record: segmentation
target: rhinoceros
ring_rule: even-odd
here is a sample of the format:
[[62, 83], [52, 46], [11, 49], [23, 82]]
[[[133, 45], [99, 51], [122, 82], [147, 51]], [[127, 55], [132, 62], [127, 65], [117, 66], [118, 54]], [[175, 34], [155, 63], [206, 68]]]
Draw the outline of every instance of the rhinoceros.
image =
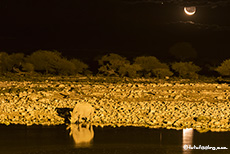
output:
[[91, 104], [87, 103], [77, 103], [74, 108], [71, 115], [70, 121], [71, 123], [75, 123], [77, 122], [79, 123], [83, 121], [83, 119], [84, 117], [86, 121], [90, 121], [89, 120], [91, 121], [94, 111], [94, 109]]

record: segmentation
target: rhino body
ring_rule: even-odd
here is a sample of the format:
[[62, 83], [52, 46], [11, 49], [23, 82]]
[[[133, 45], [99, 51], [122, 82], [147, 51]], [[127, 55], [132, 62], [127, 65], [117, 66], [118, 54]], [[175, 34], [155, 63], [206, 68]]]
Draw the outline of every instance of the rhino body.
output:
[[83, 120], [84, 117], [85, 121], [89, 121], [89, 120], [91, 121], [93, 113], [94, 113], [94, 109], [91, 104], [87, 103], [78, 103], [74, 108], [72, 113], [71, 116], [70, 122], [73, 123], [77, 123], [75, 122], [81, 123]]

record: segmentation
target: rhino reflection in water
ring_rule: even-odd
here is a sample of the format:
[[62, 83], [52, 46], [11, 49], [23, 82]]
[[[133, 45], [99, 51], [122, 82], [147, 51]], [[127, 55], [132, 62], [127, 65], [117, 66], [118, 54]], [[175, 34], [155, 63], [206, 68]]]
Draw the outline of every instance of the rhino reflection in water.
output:
[[77, 123], [79, 123], [83, 121], [83, 119], [84, 117], [86, 121], [90, 121], [89, 120], [91, 121], [93, 113], [94, 113], [94, 108], [90, 105], [92, 104], [86, 103], [77, 103], [74, 108], [72, 113], [71, 116], [70, 122], [73, 123], [79, 122]]
[[75, 143], [76, 147], [89, 147], [93, 144], [91, 144], [94, 137], [94, 135], [93, 126], [89, 124], [70, 124], [67, 129], [70, 129], [70, 135], [72, 135]]

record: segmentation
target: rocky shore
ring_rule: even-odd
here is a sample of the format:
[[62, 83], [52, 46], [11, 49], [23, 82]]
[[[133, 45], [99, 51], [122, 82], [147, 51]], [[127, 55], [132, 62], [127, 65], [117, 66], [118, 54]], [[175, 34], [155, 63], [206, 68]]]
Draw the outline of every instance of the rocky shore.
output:
[[0, 124], [11, 125], [9, 124], [38, 125], [57, 125], [65, 123], [65, 119], [57, 115], [56, 108], [73, 108], [77, 102], [88, 102], [96, 109], [91, 123], [96, 126], [112, 126], [116, 127], [123, 126], [142, 126], [152, 128], [162, 128], [173, 129], [194, 128], [201, 132], [212, 131], [230, 131], [230, 86], [225, 83], [221, 84], [215, 83], [196, 82], [196, 83], [189, 82], [171, 81], [148, 79], [139, 79], [115, 80], [109, 83], [106, 78], [98, 77], [60, 78], [52, 77], [48, 77], [42, 81], [0, 81]]

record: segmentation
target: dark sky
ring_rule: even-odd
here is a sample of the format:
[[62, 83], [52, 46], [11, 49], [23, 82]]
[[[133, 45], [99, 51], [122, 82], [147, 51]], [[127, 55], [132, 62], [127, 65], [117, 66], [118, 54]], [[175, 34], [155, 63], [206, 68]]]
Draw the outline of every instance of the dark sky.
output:
[[[1, 20], [0, 29], [0, 50], [8, 52], [23, 52], [27, 54], [39, 49], [50, 50], [57, 50], [63, 53], [63, 55], [71, 57], [73, 56], [85, 59], [110, 52], [118, 53], [124, 56], [134, 57], [141, 55], [153, 55], [162, 58], [167, 57], [169, 49], [172, 45], [178, 42], [189, 42], [196, 50], [199, 57], [212, 57], [217, 58], [230, 57], [230, 40], [229, 36], [230, 32], [230, 2], [226, 0], [195, 0], [191, 1], [175, 0], [95, 0], [39, 0], [35, 1], [29, 0], [1, 0], [0, 5], [0, 16]], [[187, 16], [183, 10], [183, 6], [190, 6], [192, 5], [196, 6], [197, 10], [196, 14], [192, 16]]]

